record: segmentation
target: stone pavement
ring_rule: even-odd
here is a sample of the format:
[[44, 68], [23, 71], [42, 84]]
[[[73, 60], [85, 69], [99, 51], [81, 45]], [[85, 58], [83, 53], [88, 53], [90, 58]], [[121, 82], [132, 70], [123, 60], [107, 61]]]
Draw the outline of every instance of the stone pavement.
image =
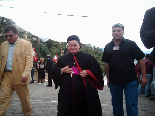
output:
[[[30, 93], [31, 97], [31, 102], [33, 110], [31, 116], [56, 116], [57, 114], [58, 89], [56, 90], [55, 91], [54, 87], [47, 87], [44, 85], [38, 85], [36, 81], [32, 84], [29, 84]], [[139, 100], [138, 107], [139, 111], [139, 116], [155, 116], [155, 101], [152, 101], [150, 100], [142, 94], [142, 95], [139, 96]], [[111, 116], [113, 115], [112, 111], [111, 100], [111, 96], [109, 90], [109, 89], [106, 84], [104, 87], [104, 90], [100, 90], [99, 93], [101, 103], [102, 107], [103, 116]], [[7, 111], [6, 114], [6, 116], [24, 116], [21, 108], [20, 101], [15, 91], [13, 96], [10, 107]], [[124, 110], [125, 108], [125, 101], [124, 103]], [[125, 116], [126, 116], [126, 110], [125, 112]], [[47, 84], [47, 81], [46, 82]]]

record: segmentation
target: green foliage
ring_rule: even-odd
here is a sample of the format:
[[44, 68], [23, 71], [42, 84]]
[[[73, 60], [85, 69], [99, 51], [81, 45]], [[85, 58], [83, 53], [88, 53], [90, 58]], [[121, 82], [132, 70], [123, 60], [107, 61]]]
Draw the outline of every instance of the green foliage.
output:
[[11, 25], [16, 24], [10, 19], [8, 19], [4, 17], [0, 17], [0, 35], [3, 35], [4, 29], [7, 25]]
[[59, 57], [61, 54], [61, 44], [58, 42], [52, 40], [48, 40], [45, 44], [50, 52], [50, 56], [53, 57], [57, 54]]
[[97, 47], [97, 49], [94, 45], [93, 47], [89, 44], [83, 44], [81, 48], [81, 51], [88, 53], [94, 57], [98, 62], [99, 63], [101, 68], [103, 72], [105, 72], [104, 63], [100, 60], [102, 59], [103, 51], [101, 48]]
[[4, 36], [0, 36], [0, 44], [5, 41], [5, 37]]
[[16, 25], [15, 22], [10, 19], [8, 19], [4, 17], [0, 17], [0, 43], [4, 42], [6, 40], [4, 36], [4, 28], [8, 25], [14, 25], [17, 29], [19, 33], [18, 34], [20, 38], [24, 39], [25, 37], [25, 30], [24, 30]]
[[4, 42], [5, 40], [4, 34], [3, 31], [4, 33], [4, 28], [8, 25], [13, 25], [15, 23], [13, 21], [4, 17], [0, 17], [0, 43]]

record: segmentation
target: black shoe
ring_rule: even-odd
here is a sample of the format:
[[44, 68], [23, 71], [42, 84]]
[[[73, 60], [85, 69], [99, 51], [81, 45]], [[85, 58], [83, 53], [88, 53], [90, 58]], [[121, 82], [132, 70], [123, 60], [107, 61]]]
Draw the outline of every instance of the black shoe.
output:
[[145, 97], [150, 97], [150, 95], [145, 95]]
[[52, 87], [52, 85], [48, 85], [45, 87]]
[[148, 99], [151, 100], [155, 100], [155, 96], [152, 96]]

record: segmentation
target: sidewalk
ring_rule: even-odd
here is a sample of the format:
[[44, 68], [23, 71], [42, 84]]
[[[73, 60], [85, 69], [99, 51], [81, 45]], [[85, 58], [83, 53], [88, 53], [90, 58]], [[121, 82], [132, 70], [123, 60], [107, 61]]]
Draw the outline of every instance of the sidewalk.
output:
[[[59, 89], [55, 90], [53, 85], [53, 87], [47, 87], [44, 85], [38, 85], [36, 81], [35, 82], [34, 84], [29, 84], [30, 93], [31, 97], [31, 102], [33, 109], [31, 116], [57, 116], [58, 90]], [[143, 93], [142, 95], [139, 96], [139, 100], [138, 107], [139, 111], [139, 116], [155, 116], [155, 101], [151, 101], [148, 97], [144, 97]], [[103, 116], [113, 116], [111, 102], [111, 95], [108, 87], [105, 84], [103, 92], [101, 89], [99, 92], [100, 99], [102, 107]], [[7, 110], [6, 115], [7, 116], [24, 116], [21, 108], [20, 101], [16, 93], [14, 93], [11, 103], [10, 108]], [[124, 110], [125, 108], [125, 102], [124, 104]], [[126, 110], [125, 112], [125, 116], [126, 116]], [[47, 80], [46, 83], [47, 85]]]

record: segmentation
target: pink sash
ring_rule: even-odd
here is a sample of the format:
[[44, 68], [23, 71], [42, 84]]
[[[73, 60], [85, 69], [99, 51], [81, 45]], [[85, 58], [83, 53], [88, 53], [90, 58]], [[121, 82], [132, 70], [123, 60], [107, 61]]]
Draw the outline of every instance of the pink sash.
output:
[[79, 73], [79, 71], [77, 67], [72, 67], [73, 75], [78, 75]]

